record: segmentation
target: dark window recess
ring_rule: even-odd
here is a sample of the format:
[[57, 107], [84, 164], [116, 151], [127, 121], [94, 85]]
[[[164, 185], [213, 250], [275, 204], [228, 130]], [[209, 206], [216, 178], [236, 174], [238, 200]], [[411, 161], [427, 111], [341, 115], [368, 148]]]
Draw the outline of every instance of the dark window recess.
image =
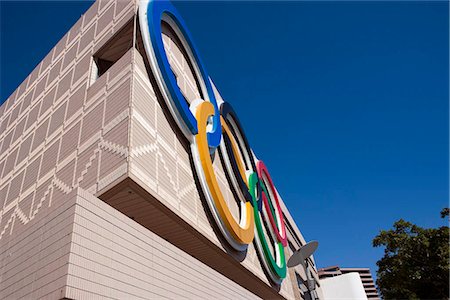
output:
[[101, 76], [108, 71], [111, 66], [113, 65], [125, 54], [133, 47], [133, 19], [131, 19], [122, 29], [109, 40], [94, 54], [93, 58], [96, 65], [97, 71], [97, 78]]
[[115, 62], [113, 61], [109, 61], [104, 59], [98, 58], [95, 61], [97, 65], [98, 73], [98, 77], [99, 77], [105, 73]]

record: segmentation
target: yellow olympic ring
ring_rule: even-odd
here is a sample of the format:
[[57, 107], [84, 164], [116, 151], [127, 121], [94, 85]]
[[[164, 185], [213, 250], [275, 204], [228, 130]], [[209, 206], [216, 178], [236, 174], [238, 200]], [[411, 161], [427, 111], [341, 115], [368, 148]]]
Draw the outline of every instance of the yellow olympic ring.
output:
[[[203, 102], [196, 108], [196, 117], [198, 124], [198, 133], [195, 137], [198, 152], [206, 182], [218, 213], [225, 227], [236, 241], [241, 244], [248, 244], [252, 242], [254, 237], [254, 222], [253, 207], [249, 201], [245, 202], [240, 223], [236, 222], [223, 196], [216, 178], [210, 154], [210, 150], [207, 138], [207, 127], [208, 117], [215, 115], [214, 106], [209, 102]], [[229, 136], [232, 142], [233, 152], [238, 157], [239, 153], [237, 144], [223, 118], [220, 119], [223, 127]], [[247, 181], [242, 163], [237, 159], [240, 172], [247, 184]]]

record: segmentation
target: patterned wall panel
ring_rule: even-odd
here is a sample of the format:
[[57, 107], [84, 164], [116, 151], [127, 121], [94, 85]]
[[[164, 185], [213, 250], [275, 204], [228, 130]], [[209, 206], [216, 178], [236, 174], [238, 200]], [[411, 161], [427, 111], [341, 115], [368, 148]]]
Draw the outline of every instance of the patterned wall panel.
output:
[[[94, 192], [98, 190], [97, 182], [102, 182], [102, 189], [108, 184], [103, 178], [118, 170], [116, 177], [126, 173], [127, 146], [128, 124], [128, 106], [130, 100], [131, 52], [123, 56], [107, 73], [102, 75], [95, 83], [89, 81], [94, 48], [102, 46], [103, 37], [110, 39], [124, 24], [134, 16], [134, 2], [112, 1], [102, 1], [101, 10], [96, 2], [60, 41], [2, 106], [0, 139], [1, 143], [0, 160], [0, 241], [15, 222], [14, 216], [22, 213], [22, 204], [25, 199], [34, 203], [33, 213], [23, 212], [32, 218], [44, 202], [50, 202], [51, 192], [55, 187], [66, 193], [77, 186], [82, 186]], [[106, 168], [102, 156], [112, 162]], [[36, 199], [42, 194], [35, 192], [44, 190], [42, 198]], [[9, 211], [13, 211], [12, 216], [5, 218]]]
[[[113, 66], [94, 83], [90, 78], [93, 61], [92, 55], [134, 16], [135, 5], [133, 1], [118, 1], [95, 3], [57, 44], [0, 108], [0, 252], [3, 256], [0, 262], [0, 298], [17, 299], [21, 296], [37, 298], [26, 294], [29, 288], [25, 281], [33, 285], [34, 295], [43, 296], [36, 291], [56, 279], [43, 273], [35, 263], [27, 263], [28, 257], [38, 255], [32, 261], [40, 258], [39, 267], [50, 271], [53, 265], [63, 261], [44, 249], [28, 250], [25, 258], [17, 253], [15, 243], [22, 243], [24, 233], [34, 224], [45, 222], [52, 211], [68, 198], [69, 194], [78, 187], [82, 187], [94, 194], [125, 177], [127, 173], [129, 118], [129, 109], [132, 72], [132, 51], [128, 52]], [[46, 260], [43, 253], [49, 253], [49, 259], [54, 259], [55, 263]], [[17, 274], [13, 270], [22, 270], [18, 263], [28, 266]], [[16, 281], [22, 277], [22, 286]]]

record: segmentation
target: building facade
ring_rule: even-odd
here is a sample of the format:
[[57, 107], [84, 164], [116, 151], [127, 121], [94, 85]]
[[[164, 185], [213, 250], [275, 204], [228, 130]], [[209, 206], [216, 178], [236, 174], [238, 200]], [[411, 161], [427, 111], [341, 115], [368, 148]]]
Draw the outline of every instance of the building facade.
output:
[[358, 273], [364, 288], [364, 290], [368, 299], [380, 299], [372, 276], [369, 268], [341, 268], [338, 266], [330, 266], [332, 267], [323, 268], [319, 269], [318, 274], [320, 279], [324, 279], [339, 276], [345, 274], [354, 273]]
[[339, 276], [334, 276], [321, 279], [321, 289], [324, 299], [331, 300], [340, 300], [344, 299], [349, 300], [363, 300], [368, 299], [363, 285], [359, 274], [355, 272], [350, 272], [352, 273], [343, 274]]
[[225, 102], [207, 74], [181, 17], [169, 2], [96, 1], [36, 67], [0, 108], [0, 299], [178, 299], [182, 298], [257, 299], [321, 299], [320, 284], [313, 256], [307, 260], [307, 267], [286, 268], [286, 260], [306, 242], [274, 185], [267, 168], [249, 146], [236, 114], [229, 103]]

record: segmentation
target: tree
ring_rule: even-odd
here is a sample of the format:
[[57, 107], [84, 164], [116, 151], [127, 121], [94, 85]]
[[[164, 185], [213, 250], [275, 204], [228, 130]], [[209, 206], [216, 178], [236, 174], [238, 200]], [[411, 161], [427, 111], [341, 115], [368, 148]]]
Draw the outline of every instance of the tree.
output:
[[[377, 284], [381, 294], [384, 299], [449, 299], [449, 226], [444, 226], [437, 228], [423, 228], [401, 219], [394, 223], [393, 229], [387, 230], [383, 230], [373, 239], [373, 247], [385, 246], [384, 255], [377, 263], [378, 268], [377, 275]], [[444, 218], [449, 215], [449, 211], [447, 207], [441, 211], [441, 217]]]
[[449, 208], [445, 208], [441, 210], [441, 218], [444, 218], [449, 216], [450, 210]]

